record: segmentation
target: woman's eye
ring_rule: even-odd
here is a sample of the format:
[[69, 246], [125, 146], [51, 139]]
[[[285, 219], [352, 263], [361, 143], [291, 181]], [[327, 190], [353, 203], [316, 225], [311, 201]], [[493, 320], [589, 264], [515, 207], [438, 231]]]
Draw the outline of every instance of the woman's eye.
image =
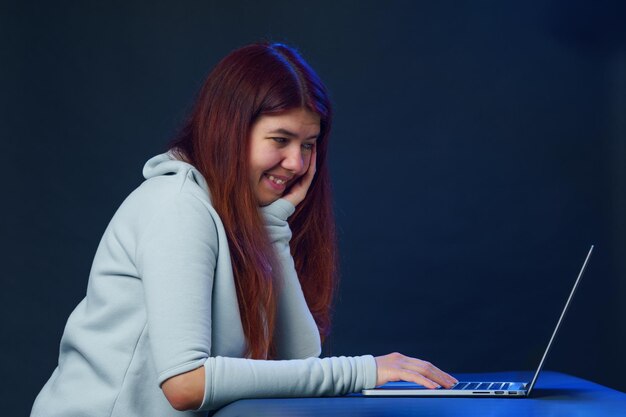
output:
[[288, 141], [287, 140], [286, 138], [278, 137], [272, 137], [271, 139], [280, 144], [284, 144]]
[[314, 148], [314, 144], [312, 143], [306, 143], [301, 146], [306, 150], [312, 150]]

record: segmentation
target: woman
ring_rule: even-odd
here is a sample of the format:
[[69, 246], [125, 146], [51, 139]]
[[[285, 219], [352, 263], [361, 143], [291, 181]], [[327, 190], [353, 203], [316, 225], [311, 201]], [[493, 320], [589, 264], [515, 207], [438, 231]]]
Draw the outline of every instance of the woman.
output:
[[282, 44], [255, 44], [236, 50], [223, 59], [207, 77], [191, 116], [167, 153], [149, 159], [143, 170], [146, 181], [123, 202], [105, 231], [94, 260], [86, 296], [70, 316], [61, 342], [59, 364], [34, 403], [32, 416], [160, 416], [203, 415], [239, 398], [340, 395], [401, 378], [431, 387], [452, 385], [455, 379], [426, 362], [401, 355], [319, 358], [321, 341], [328, 333], [335, 275], [335, 246], [326, 157], [331, 121], [331, 109], [326, 90], [314, 72], [294, 50]]

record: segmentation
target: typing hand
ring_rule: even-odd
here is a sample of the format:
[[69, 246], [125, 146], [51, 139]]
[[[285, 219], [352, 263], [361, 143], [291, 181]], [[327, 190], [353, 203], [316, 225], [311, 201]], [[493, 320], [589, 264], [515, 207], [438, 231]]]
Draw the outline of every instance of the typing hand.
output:
[[376, 385], [379, 386], [391, 381], [404, 381], [413, 382], [433, 389], [441, 387], [449, 388], [459, 381], [455, 378], [439, 369], [430, 363], [422, 360], [405, 356], [399, 353], [393, 353], [383, 356], [379, 356], [375, 358], [377, 366], [377, 380]]

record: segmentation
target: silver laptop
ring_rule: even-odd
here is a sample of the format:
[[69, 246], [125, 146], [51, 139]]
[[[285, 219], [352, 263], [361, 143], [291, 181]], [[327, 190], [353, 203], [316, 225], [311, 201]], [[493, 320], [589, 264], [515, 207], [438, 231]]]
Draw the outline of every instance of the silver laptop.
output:
[[434, 389], [429, 389], [417, 384], [406, 382], [392, 382], [377, 388], [363, 390], [362, 394], [368, 396], [418, 396], [439, 397], [443, 396], [466, 397], [488, 397], [515, 398], [528, 397], [531, 393], [565, 315], [585, 270], [593, 250], [593, 244], [589, 250], [576, 280], [564, 307], [537, 369], [531, 382], [481, 382], [465, 381], [459, 382], [449, 389], [444, 388]]

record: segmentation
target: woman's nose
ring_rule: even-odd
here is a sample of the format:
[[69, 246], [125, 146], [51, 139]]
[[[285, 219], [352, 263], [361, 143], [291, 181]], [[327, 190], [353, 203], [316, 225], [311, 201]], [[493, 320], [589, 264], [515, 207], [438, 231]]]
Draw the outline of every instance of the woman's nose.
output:
[[300, 174], [304, 166], [304, 161], [303, 156], [301, 150], [299, 146], [295, 147], [296, 146], [285, 149], [285, 154], [282, 163], [282, 167], [296, 174]]

